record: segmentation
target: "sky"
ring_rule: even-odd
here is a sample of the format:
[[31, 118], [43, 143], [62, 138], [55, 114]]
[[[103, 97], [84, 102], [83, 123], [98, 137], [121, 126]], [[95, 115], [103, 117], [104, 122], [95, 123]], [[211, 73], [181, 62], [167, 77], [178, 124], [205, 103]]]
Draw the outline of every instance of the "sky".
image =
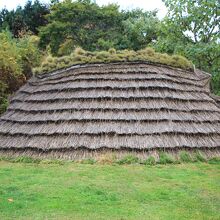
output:
[[[165, 6], [162, 0], [94, 0], [97, 4], [101, 5], [105, 5], [109, 3], [117, 3], [120, 5], [121, 9], [125, 9], [127, 10], [135, 8], [141, 8], [147, 11], [151, 10], [158, 9], [158, 14], [159, 18], [163, 18], [166, 14], [167, 11]], [[4, 8], [5, 7], [9, 10], [16, 8], [19, 5], [23, 6], [27, 0], [0, 0], [0, 9]], [[48, 0], [39, 0], [42, 2], [47, 3], [51, 2]]]

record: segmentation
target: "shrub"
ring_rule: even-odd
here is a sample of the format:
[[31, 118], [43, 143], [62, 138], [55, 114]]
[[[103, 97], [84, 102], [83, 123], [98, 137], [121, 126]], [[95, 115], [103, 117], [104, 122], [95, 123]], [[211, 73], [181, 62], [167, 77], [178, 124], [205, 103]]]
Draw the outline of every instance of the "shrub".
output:
[[40, 65], [41, 60], [42, 56], [40, 50], [38, 49], [39, 37], [35, 36], [25, 35], [17, 41], [17, 45], [18, 51], [21, 61], [21, 63], [22, 73], [28, 78], [32, 76], [32, 68]]
[[18, 39], [14, 39], [11, 34], [11, 33], [7, 31], [0, 32], [0, 93], [0, 114], [6, 110], [7, 106], [7, 100], [8, 96], [12, 94], [25, 83], [28, 78], [32, 75], [32, 67], [39, 66], [41, 60], [41, 56], [38, 47], [38, 43], [39, 39], [35, 36], [30, 36], [28, 35]]
[[0, 81], [0, 114], [4, 112], [4, 110], [5, 112], [8, 106], [7, 92], [6, 91], [8, 87], [7, 84], [6, 84], [2, 81]]

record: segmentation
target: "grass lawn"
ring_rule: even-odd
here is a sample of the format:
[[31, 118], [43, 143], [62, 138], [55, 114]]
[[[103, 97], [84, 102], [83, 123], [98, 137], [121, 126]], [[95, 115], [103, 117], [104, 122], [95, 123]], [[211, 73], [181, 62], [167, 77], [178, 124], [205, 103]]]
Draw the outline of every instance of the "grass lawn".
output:
[[89, 219], [87, 220], [110, 219], [144, 219], [156, 220], [163, 219], [172, 220], [181, 219], [220, 219], [220, 163], [213, 164], [203, 163], [192, 163], [149, 166], [143, 165], [112, 165], [65, 163], [64, 165], [56, 164], [39, 164], [13, 163], [0, 161], [0, 219]]

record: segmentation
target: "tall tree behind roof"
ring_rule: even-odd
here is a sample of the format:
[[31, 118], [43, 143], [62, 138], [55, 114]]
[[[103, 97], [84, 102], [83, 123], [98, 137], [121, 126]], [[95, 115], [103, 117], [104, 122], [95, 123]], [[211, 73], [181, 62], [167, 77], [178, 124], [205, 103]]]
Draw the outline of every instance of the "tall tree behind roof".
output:
[[28, 1], [27, 1], [24, 7], [18, 6], [15, 10], [9, 11], [6, 9], [2, 9], [0, 12], [0, 31], [5, 29], [9, 29], [12, 33], [14, 37], [19, 37], [21, 33], [25, 31], [26, 32], [28, 31], [33, 33], [34, 34], [38, 34], [38, 28], [41, 26], [45, 25], [47, 22], [45, 15], [49, 13], [49, 6], [39, 2], [41, 1], [35, 0], [32, 4], [32, 1], [30, 0]]
[[119, 49], [138, 49], [145, 48], [149, 42], [155, 39], [159, 22], [156, 12], [145, 12], [137, 9], [130, 12], [119, 10], [119, 6], [115, 4], [110, 4], [106, 6], [100, 6], [89, 0], [80, 0], [76, 1], [66, 0], [63, 2], [52, 4], [51, 13], [47, 16], [49, 23], [45, 26], [41, 28], [40, 37], [41, 35], [41, 45], [44, 47], [49, 45], [53, 55], [57, 55], [61, 45], [68, 45], [71, 39], [73, 45], [79, 46], [87, 50], [93, 51], [96, 50], [107, 50], [112, 47]]
[[216, 94], [219, 93], [220, 87], [220, 40], [220, 6], [218, 0], [195, 0], [191, 1], [185, 0], [163, 0], [168, 9], [168, 15], [164, 20], [158, 35], [158, 39], [154, 45], [155, 49], [161, 52], [172, 53], [176, 53], [184, 56], [191, 60], [197, 67], [213, 74], [215, 80], [213, 82], [213, 90]]

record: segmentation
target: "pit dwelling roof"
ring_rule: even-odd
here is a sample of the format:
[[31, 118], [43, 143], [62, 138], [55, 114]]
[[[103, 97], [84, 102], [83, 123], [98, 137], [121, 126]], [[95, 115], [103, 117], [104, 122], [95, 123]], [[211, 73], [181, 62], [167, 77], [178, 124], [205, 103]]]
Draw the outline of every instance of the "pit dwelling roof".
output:
[[77, 65], [67, 69], [33, 77], [17, 92], [11, 100], [8, 110], [0, 119], [0, 150], [9, 149], [32, 149], [44, 151], [53, 150], [87, 149], [92, 150], [105, 148], [118, 150], [123, 149], [143, 150], [163, 148], [175, 149], [180, 148], [220, 148], [220, 109], [218, 105], [219, 101], [210, 94], [209, 85], [210, 75], [198, 70], [192, 72], [160, 65], [154, 65], [144, 63], [121, 63]]

